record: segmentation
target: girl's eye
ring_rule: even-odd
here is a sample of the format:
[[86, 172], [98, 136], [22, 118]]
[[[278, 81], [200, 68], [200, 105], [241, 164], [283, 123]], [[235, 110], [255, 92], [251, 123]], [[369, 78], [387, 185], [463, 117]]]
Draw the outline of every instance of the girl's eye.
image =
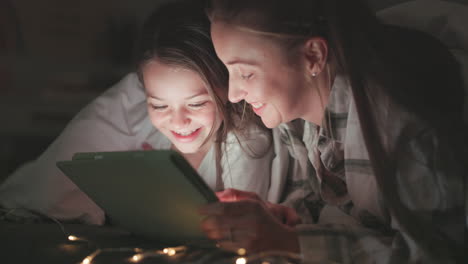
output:
[[207, 102], [205, 100], [205, 102], [190, 104], [188, 105], [192, 108], [200, 108], [206, 105]]
[[157, 111], [162, 111], [166, 109], [168, 107], [165, 105], [158, 105], [150, 104], [151, 108]]
[[250, 79], [253, 75], [253, 73], [249, 73], [251, 74], [244, 74], [246, 75], [242, 74], [241, 73], [241, 78], [245, 80], [246, 80]]

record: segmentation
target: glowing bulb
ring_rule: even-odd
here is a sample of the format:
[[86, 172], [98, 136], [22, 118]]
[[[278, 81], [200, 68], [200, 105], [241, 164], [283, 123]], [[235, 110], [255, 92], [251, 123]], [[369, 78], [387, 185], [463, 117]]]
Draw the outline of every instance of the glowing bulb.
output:
[[87, 256], [81, 263], [82, 264], [90, 264], [94, 258], [102, 252], [102, 250], [101, 249], [97, 249], [97, 250], [92, 253], [92, 254]]
[[68, 238], [68, 240], [73, 241], [77, 241], [79, 238], [75, 236], [71, 235], [69, 235]]
[[237, 251], [238, 255], [242, 255], [241, 256], [246, 254], [246, 250], [243, 248], [239, 248]]
[[84, 264], [90, 264], [91, 262], [91, 258], [87, 257], [84, 259], [83, 260], [81, 263]]
[[168, 255], [171, 256], [175, 255], [176, 254], [176, 250], [173, 248], [164, 248], [163, 251], [163, 253]]
[[132, 261], [134, 262], [138, 262], [143, 258], [141, 254], [136, 254], [132, 257]]
[[239, 258], [237, 258], [235, 264], [246, 264], [247, 263], [247, 259], [243, 257]]
[[167, 255], [170, 256], [174, 256], [176, 254], [176, 250], [175, 250], [171, 248], [171, 249], [168, 250]]

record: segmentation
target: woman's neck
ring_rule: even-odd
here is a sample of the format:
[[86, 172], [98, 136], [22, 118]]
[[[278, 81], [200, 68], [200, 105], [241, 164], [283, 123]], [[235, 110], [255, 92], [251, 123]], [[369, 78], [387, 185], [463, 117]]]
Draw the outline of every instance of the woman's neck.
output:
[[[313, 123], [318, 126], [321, 126], [325, 112], [326, 107], [328, 104], [329, 98], [333, 84], [336, 74], [334, 68], [330, 65], [325, 68], [318, 76], [313, 78], [313, 86], [311, 92], [309, 102], [302, 118], [307, 121]], [[309, 103], [311, 99], [312, 103]]]

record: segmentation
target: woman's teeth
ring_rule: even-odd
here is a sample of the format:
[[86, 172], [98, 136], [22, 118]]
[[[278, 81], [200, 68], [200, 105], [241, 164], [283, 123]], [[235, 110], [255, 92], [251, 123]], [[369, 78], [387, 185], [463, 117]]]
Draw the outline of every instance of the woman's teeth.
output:
[[258, 109], [259, 108], [260, 108], [265, 104], [261, 103], [252, 103], [252, 105], [253, 107]]

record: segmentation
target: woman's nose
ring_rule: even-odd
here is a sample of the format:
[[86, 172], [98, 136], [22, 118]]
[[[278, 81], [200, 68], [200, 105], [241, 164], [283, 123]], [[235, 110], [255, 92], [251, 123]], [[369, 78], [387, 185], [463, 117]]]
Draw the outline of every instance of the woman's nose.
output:
[[247, 93], [245, 89], [239, 85], [238, 85], [234, 82], [230, 80], [229, 85], [228, 97], [229, 99], [232, 103], [236, 103], [242, 100], [246, 97]]

